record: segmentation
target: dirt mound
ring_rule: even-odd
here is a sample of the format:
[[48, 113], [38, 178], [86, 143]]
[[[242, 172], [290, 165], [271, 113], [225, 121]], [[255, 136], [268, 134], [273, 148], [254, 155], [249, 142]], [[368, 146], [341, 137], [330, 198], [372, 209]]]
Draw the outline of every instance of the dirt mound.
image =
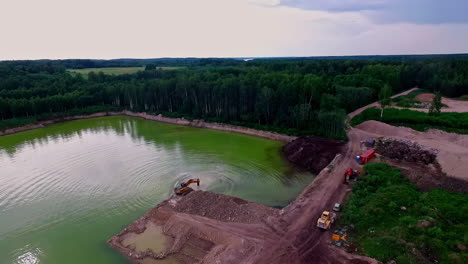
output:
[[424, 93], [417, 95], [415, 98], [420, 101], [423, 102], [432, 102], [435, 95], [431, 93]]
[[437, 150], [425, 147], [413, 141], [409, 140], [402, 140], [385, 138], [376, 142], [376, 152], [380, 154], [389, 158], [408, 161], [411, 162], [416, 162], [425, 164], [429, 164], [436, 163]]
[[177, 212], [197, 215], [226, 222], [255, 223], [259, 223], [267, 217], [278, 214], [279, 209], [277, 209], [260, 204], [251, 202], [236, 197], [201, 191], [194, 191], [182, 198], [180, 197], [175, 197], [169, 201], [171, 207]]
[[289, 161], [316, 174], [317, 174], [331, 162], [336, 155], [344, 150], [345, 143], [342, 141], [312, 136], [308, 136], [304, 137], [301, 137], [287, 144], [283, 149], [284, 154]]
[[364, 131], [376, 134], [380, 136], [393, 137], [397, 136], [402, 137], [407, 137], [413, 135], [418, 135], [420, 132], [414, 130], [410, 128], [404, 127], [399, 127], [393, 126], [388, 124], [373, 120], [369, 120], [358, 125], [355, 127], [357, 128]]

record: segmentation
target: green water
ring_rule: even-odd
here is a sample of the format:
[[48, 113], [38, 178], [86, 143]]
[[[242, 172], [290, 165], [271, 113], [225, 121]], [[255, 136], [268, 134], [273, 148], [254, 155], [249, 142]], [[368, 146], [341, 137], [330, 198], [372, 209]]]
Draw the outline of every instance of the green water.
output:
[[254, 137], [224, 132], [172, 125], [126, 117], [108, 117], [69, 122], [7, 136], [0, 137], [0, 264], [22, 263], [69, 264], [117, 264], [126, 262], [120, 254], [107, 246], [106, 240], [170, 195], [174, 187], [183, 180], [195, 177], [201, 180], [200, 189], [232, 195], [272, 206], [284, 206], [298, 195], [313, 178], [312, 174], [296, 172], [281, 157], [281, 143]]

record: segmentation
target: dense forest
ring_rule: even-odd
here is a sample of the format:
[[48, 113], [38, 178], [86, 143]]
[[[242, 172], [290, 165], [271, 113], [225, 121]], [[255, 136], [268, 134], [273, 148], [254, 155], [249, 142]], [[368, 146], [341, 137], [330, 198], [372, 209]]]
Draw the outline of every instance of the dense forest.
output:
[[[468, 93], [468, 58], [464, 55], [434, 56], [404, 56], [325, 58], [298, 58], [258, 59], [247, 61], [239, 59], [164, 59], [133, 60], [129, 59], [104, 61], [94, 60], [65, 60], [9, 61], [0, 62], [0, 119], [13, 125], [11, 121], [37, 117], [46, 118], [58, 113], [65, 113], [79, 109], [124, 109], [163, 114], [169, 116], [180, 116], [254, 127], [291, 134], [311, 134], [339, 138], [345, 138], [344, 120], [346, 113], [376, 100], [382, 87], [389, 84], [394, 94], [416, 86], [433, 91], [439, 91], [447, 97], [457, 97]], [[147, 69], [136, 73], [114, 76], [92, 72], [85, 78], [78, 74], [72, 74], [66, 69], [143, 66]], [[161, 70], [160, 66], [184, 66], [177, 70]]]

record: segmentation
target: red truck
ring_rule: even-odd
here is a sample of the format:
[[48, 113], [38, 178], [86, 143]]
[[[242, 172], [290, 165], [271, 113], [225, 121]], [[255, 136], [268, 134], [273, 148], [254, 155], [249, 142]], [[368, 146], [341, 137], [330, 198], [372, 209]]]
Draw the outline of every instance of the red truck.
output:
[[371, 149], [372, 150], [367, 150], [365, 153], [360, 156], [359, 161], [360, 164], [365, 164], [371, 160], [371, 159], [375, 157], [375, 150]]

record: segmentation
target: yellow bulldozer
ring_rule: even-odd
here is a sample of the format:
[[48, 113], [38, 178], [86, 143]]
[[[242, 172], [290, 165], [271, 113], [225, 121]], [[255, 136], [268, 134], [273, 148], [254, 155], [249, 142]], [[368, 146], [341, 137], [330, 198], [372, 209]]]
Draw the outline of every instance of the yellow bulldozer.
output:
[[327, 230], [330, 229], [331, 225], [332, 224], [334, 223], [336, 215], [335, 213], [327, 211], [324, 211], [321, 216], [317, 221], [317, 227]]
[[175, 194], [178, 195], [185, 195], [194, 190], [188, 186], [193, 183], [197, 183], [197, 187], [198, 185], [199, 187], [200, 181], [199, 179], [190, 179], [186, 182], [182, 182], [179, 186], [174, 189]]

